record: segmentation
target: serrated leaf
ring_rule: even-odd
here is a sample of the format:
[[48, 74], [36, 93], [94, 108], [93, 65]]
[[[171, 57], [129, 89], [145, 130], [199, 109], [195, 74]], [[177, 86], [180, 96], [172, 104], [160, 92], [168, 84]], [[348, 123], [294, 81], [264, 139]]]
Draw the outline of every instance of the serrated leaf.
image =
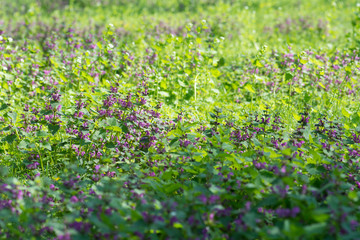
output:
[[41, 147], [46, 149], [50, 151], [52, 150], [51, 146], [49, 142], [46, 141], [42, 143], [41, 142], [40, 147]]
[[311, 134], [311, 129], [309, 125], [304, 129], [303, 134], [304, 138], [307, 140], [309, 140], [309, 138]]
[[10, 134], [12, 135], [9, 135], [4, 138], [3, 137], [3, 141], [5, 141], [9, 143], [10, 144], [18, 137], [14, 134]]
[[37, 132], [36, 135], [36, 136], [40, 137], [44, 137], [48, 136], [48, 133], [42, 130], [41, 130]]
[[2, 110], [6, 110], [4, 109], [8, 108], [8, 105], [6, 104], [2, 104], [0, 108], [0, 112]]
[[60, 128], [60, 126], [58, 125], [48, 124], [48, 128], [52, 134], [53, 135], [55, 135], [58, 131]]
[[104, 128], [110, 130], [117, 132], [122, 132], [122, 128], [118, 126], [108, 126]]
[[26, 148], [29, 142], [25, 140], [22, 140], [18, 145], [19, 148], [22, 149]]
[[233, 146], [225, 142], [222, 144], [222, 147], [224, 150], [231, 151], [233, 150]]
[[10, 117], [13, 123], [15, 123], [17, 118], [17, 113], [15, 112], [9, 112], [7, 113], [8, 117]]
[[114, 117], [113, 117], [107, 120], [108, 127], [109, 126], [118, 126], [118, 123], [116, 118]]

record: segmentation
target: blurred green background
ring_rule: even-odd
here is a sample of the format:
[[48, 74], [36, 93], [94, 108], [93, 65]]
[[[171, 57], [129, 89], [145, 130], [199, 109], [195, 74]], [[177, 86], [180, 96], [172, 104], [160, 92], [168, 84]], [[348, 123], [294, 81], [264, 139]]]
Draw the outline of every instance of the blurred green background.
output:
[[353, 36], [355, 28], [359, 27], [357, 14], [358, 10], [357, 2], [353, 0], [340, 1], [326, 0], [313, 0], [309, 1], [299, 0], [272, 0], [264, 1], [260, 0], [246, 1], [224, 0], [186, 0], [182, 1], [166, 0], [61, 0], [57, 1], [45, 0], [2, 0], [2, 7], [0, 11], [0, 28], [9, 28], [10, 24], [14, 29], [18, 23], [25, 22], [29, 24], [42, 21], [50, 24], [55, 19], [60, 19], [75, 26], [84, 28], [105, 26], [110, 23], [128, 33], [127, 37], [137, 38], [141, 33], [150, 35], [156, 31], [163, 31], [176, 29], [190, 22], [195, 24], [205, 19], [211, 27], [211, 32], [217, 37], [222, 37], [226, 39], [224, 48], [228, 56], [237, 58], [244, 54], [257, 52], [261, 45], [265, 44], [273, 48], [277, 47], [282, 48], [292, 44], [294, 49], [318, 48], [335, 49], [347, 47], [355, 45]]

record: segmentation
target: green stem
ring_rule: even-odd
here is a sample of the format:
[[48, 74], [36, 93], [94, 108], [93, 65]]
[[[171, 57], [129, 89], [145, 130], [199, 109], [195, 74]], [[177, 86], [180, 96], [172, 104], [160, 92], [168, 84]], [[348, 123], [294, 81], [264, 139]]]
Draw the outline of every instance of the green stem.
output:
[[197, 82], [197, 79], [199, 75], [198, 73], [195, 78], [194, 89], [195, 99], [195, 103], [197, 99], [197, 84], [196, 86]]
[[35, 142], [35, 146], [37, 151], [39, 155], [41, 167], [42, 169], [43, 174], [44, 172], [43, 159], [42, 160], [41, 154], [38, 147], [36, 143]]

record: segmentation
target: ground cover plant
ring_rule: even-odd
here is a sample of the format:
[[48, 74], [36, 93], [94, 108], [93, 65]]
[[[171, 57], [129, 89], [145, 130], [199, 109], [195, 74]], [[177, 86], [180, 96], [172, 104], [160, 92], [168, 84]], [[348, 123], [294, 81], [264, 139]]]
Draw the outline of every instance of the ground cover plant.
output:
[[360, 239], [360, 175], [359, 49], [360, 7], [355, 1], [259, 1], [217, 1], [213, 0], [191, 1], [126, 1], [98, 0], [64, 1], [30, 0], [14, 1], [4, 0], [0, 17], [0, 239]]

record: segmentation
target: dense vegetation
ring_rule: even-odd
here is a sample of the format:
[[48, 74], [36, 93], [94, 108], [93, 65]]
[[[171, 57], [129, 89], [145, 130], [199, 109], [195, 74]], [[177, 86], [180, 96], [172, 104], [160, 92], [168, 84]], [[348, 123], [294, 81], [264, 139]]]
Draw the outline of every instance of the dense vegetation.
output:
[[360, 58], [359, 54], [360, 6], [354, 1], [297, 1], [279, 0], [255, 1], [207, 0], [196, 1], [66, 0], [3, 0], [0, 17], [0, 239], [360, 239], [360, 113], [359, 90]]

